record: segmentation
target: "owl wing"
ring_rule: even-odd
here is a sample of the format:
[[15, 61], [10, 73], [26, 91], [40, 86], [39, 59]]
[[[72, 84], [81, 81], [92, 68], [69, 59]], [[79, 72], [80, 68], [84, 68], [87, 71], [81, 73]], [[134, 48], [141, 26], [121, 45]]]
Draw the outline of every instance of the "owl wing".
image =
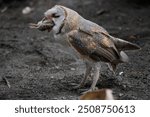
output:
[[94, 33], [92, 34], [85, 31], [81, 29], [77, 30], [75, 30], [71, 32], [68, 34], [69, 38], [68, 37], [69, 42], [74, 49], [79, 53], [82, 55], [87, 57], [95, 61], [114, 62], [112, 61], [118, 60], [119, 56], [117, 49], [115, 47], [114, 43], [106, 36], [100, 33], [101, 34], [94, 34]]
[[80, 24], [80, 26], [79, 30], [80, 30], [92, 35], [92, 36], [99, 37], [100, 35], [104, 35], [102, 36], [107, 37], [107, 40], [111, 40], [113, 44], [114, 45], [116, 46], [112, 48], [116, 49], [114, 48], [117, 48], [118, 51], [131, 50], [141, 49], [139, 46], [128, 41], [126, 41], [122, 39], [113, 37], [114, 36], [109, 35], [109, 33], [102, 27], [92, 22], [88, 21], [90, 23], [84, 23]]

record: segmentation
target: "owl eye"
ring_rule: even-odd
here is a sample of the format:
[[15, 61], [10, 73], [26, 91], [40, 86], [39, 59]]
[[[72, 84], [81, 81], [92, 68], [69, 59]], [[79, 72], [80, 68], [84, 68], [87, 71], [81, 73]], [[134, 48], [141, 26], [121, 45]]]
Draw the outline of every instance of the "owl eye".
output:
[[51, 15], [53, 16], [52, 17], [56, 18], [61, 17], [55, 13]]

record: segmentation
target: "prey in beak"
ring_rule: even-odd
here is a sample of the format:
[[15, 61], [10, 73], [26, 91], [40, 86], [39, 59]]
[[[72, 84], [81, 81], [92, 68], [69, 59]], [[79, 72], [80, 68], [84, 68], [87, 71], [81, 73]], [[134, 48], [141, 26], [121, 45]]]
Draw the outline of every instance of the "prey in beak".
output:
[[54, 23], [52, 19], [49, 19], [45, 17], [43, 19], [36, 24], [35, 23], [31, 23], [30, 22], [29, 27], [33, 29], [34, 28], [35, 29], [39, 29], [37, 30], [43, 31], [48, 30], [48, 32], [50, 32], [55, 24]]

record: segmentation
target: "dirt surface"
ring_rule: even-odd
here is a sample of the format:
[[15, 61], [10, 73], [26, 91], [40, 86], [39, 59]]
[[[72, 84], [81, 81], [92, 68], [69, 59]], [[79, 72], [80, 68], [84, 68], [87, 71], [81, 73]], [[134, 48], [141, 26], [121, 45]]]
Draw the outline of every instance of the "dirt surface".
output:
[[[0, 11], [1, 9], [0, 18], [0, 99], [78, 99], [81, 93], [77, 90], [72, 90], [72, 86], [71, 83], [79, 83], [84, 75], [85, 66], [83, 62], [77, 59], [71, 54], [67, 52], [65, 47], [56, 41], [54, 39], [51, 33], [28, 29], [28, 23], [40, 21], [45, 11], [56, 4], [60, 4], [76, 10], [84, 17], [106, 28], [111, 35], [133, 42], [141, 46], [142, 50], [138, 51], [126, 51], [130, 58], [130, 62], [127, 64], [120, 64], [117, 69], [115, 77], [113, 74], [103, 62], [102, 65], [101, 76], [97, 85], [98, 88], [112, 88], [115, 96], [119, 99], [134, 99], [150, 99], [150, 28], [150, 7], [149, 3], [143, 4], [139, 2], [135, 3], [135, 1], [131, 2], [128, 0], [61, 0], [37, 0], [30, 0], [22, 1], [12, 0], [12, 2], [0, 0]], [[29, 6], [35, 9], [29, 14], [23, 15], [21, 10], [27, 6]], [[9, 89], [3, 78], [6, 78], [9, 82], [11, 87]], [[89, 80], [84, 88], [89, 88], [92, 82]]]

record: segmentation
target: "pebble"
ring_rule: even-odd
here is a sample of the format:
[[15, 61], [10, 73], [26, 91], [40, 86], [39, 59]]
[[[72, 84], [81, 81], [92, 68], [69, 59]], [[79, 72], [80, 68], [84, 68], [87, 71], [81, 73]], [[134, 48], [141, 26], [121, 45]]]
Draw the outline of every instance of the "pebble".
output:
[[56, 69], [59, 69], [59, 66], [55, 66]]
[[96, 12], [97, 15], [101, 15], [106, 12], [104, 9], [102, 9]]
[[33, 12], [33, 8], [32, 8], [28, 6], [26, 7], [22, 10], [22, 14], [25, 14], [23, 15], [29, 14], [32, 10]]
[[49, 77], [52, 78], [54, 78], [54, 76]]
[[128, 87], [126, 86], [128, 85], [123, 85], [124, 88]]
[[119, 97], [123, 96], [123, 93], [119, 93]]
[[119, 75], [121, 75], [125, 72], [120, 72]]
[[71, 68], [71, 71], [75, 71], [76, 69], [75, 68]]

